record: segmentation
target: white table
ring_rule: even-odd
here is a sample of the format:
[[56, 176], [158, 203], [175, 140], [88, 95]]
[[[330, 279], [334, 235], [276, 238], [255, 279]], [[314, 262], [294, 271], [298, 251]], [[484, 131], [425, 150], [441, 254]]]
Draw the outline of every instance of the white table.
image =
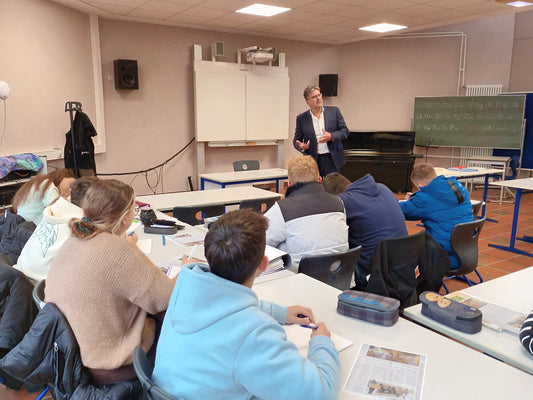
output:
[[[519, 341], [518, 336], [505, 332], [498, 332], [483, 326], [481, 332], [474, 334], [467, 334], [450, 328], [421, 314], [421, 304], [404, 309], [404, 315], [426, 326], [476, 349], [529, 373], [533, 375], [533, 356], [526, 351]], [[533, 308], [533, 293], [531, 286], [533, 279], [533, 266], [523, 270], [461, 290], [461, 292], [504, 307], [518, 311], [527, 315]], [[533, 377], [529, 378], [533, 383]], [[473, 381], [468, 377], [469, 382]], [[484, 381], [482, 386], [487, 382]]]
[[[491, 156], [473, 155], [468, 157], [467, 163], [467, 167], [472, 167], [476, 168], [481, 166], [482, 167], [488, 166], [491, 168], [495, 166], [502, 169], [502, 176], [501, 180], [505, 180], [507, 170], [508, 170], [511, 159], [511, 156]], [[499, 202], [501, 204], [503, 200], [503, 195], [504, 187], [501, 187]]]
[[[464, 179], [478, 177], [484, 177], [484, 186], [482, 211], [479, 219], [485, 217], [485, 213], [487, 200], [489, 181], [490, 176], [502, 176], [502, 169], [484, 168], [478, 168], [474, 171], [451, 170], [444, 168], [438, 168], [438, 167], [434, 169], [438, 175], [444, 175], [446, 178], [454, 176], [458, 179]], [[490, 221], [496, 222], [494, 219]]]
[[250, 186], [251, 187], [235, 187], [231, 188], [207, 190], [184, 192], [139, 196], [136, 200], [144, 203], [148, 203], [153, 209], [165, 212], [172, 211], [175, 206], [191, 206], [214, 205], [227, 205], [238, 204], [242, 200], [255, 200], [278, 199], [282, 196], [278, 193], [272, 192]]
[[271, 181], [276, 181], [276, 192], [279, 192], [279, 186], [280, 180], [285, 180], [289, 177], [286, 169], [276, 168], [272, 169], [263, 169], [255, 170], [237, 171], [217, 173], [209, 173], [199, 174], [201, 185], [201, 190], [205, 190], [205, 183], [208, 182], [218, 185], [222, 188], [231, 185], [260, 182]]
[[[506, 181], [495, 182], [492, 184], [504, 187], [516, 189], [515, 201], [512, 227], [510, 237], [510, 242], [509, 246], [505, 246], [493, 244], [489, 244], [489, 246], [528, 256], [533, 257], [533, 254], [522, 250], [520, 250], [515, 247], [516, 235], [521, 197], [524, 192], [533, 191], [533, 178], [522, 178], [524, 179], [504, 180]], [[519, 239], [533, 244], [533, 237], [529, 236], [525, 236]]]
[[[252, 288], [260, 298], [288, 306], [297, 304], [311, 307], [316, 320], [324, 322], [331, 331], [352, 341], [354, 344], [340, 353], [342, 365], [342, 374], [341, 387], [343, 387], [349, 374], [356, 355], [362, 342], [420, 354], [426, 354], [428, 358], [423, 390], [423, 398], [430, 400], [461, 400], [484, 399], [529, 398], [533, 392], [533, 378], [524, 372], [516, 369], [417, 325], [402, 318], [392, 327], [384, 327], [344, 316], [336, 313], [337, 297], [340, 291], [302, 274], [263, 283]], [[365, 398], [342, 390], [338, 399], [344, 400]]]
[[[189, 254], [191, 250], [192, 246], [183, 245], [171, 239], [172, 235], [165, 235], [165, 241], [162, 234], [154, 234], [144, 233], [144, 226], [141, 224], [136, 227], [135, 232], [139, 239], [151, 239], [151, 252], [147, 255], [154, 264], [160, 265], [170, 260], [178, 258], [181, 259], [184, 254]], [[256, 285], [273, 280], [283, 278], [295, 274], [287, 268], [282, 270], [257, 277], [254, 283]], [[179, 224], [185, 226], [183, 230], [178, 230], [178, 234], [190, 233], [195, 236], [199, 235], [203, 237], [208, 231], [202, 226], [191, 226], [178, 220]], [[199, 258], [205, 257], [203, 245], [199, 245], [196, 249], [194, 254]], [[160, 212], [156, 212], [158, 218], [177, 221], [176, 219]]]

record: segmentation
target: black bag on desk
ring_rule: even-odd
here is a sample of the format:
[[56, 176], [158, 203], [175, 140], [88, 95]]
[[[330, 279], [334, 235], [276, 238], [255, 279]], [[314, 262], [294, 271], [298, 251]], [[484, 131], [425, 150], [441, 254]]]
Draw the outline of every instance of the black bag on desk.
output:
[[337, 312], [344, 315], [385, 326], [392, 326], [398, 320], [399, 316], [400, 301], [396, 299], [379, 295], [352, 290], [346, 290], [338, 296]]

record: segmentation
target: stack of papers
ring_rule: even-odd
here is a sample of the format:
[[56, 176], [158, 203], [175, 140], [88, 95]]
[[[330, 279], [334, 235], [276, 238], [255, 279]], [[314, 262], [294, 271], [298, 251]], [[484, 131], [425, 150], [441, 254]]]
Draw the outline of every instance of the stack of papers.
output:
[[282, 270], [286, 267], [283, 258], [288, 253], [267, 245], [265, 247], [265, 255], [269, 258], [269, 263], [266, 270], [261, 274], [261, 276], [273, 273]]

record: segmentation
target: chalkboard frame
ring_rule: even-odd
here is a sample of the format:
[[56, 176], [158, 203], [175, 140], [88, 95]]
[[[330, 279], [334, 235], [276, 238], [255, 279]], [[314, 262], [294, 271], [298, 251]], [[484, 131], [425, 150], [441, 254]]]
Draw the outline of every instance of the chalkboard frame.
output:
[[413, 127], [416, 132], [415, 141], [416, 146], [440, 146], [459, 147], [464, 146], [485, 147], [509, 149], [521, 149], [523, 144], [524, 126], [525, 94], [514, 96], [459, 96], [437, 97], [415, 97]]

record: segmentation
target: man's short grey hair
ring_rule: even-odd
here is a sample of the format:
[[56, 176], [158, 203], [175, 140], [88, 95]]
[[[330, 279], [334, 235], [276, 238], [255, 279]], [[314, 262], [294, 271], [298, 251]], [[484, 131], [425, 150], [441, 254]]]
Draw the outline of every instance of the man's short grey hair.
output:
[[307, 86], [304, 90], [303, 94], [304, 98], [305, 99], [307, 100], [311, 92], [315, 90], [321, 91], [320, 87], [316, 85], [311, 85], [313, 86]]

